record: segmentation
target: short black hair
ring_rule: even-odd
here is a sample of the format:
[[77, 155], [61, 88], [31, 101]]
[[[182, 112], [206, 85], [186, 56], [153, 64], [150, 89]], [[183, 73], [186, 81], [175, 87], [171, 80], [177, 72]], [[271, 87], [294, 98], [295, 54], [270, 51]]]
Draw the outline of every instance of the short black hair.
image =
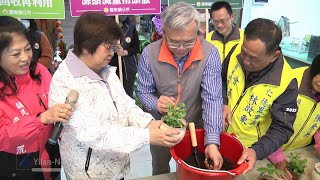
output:
[[260, 39], [261, 41], [265, 43], [266, 49], [267, 54], [270, 54], [278, 50], [280, 50], [280, 46], [279, 46], [282, 39], [282, 32], [280, 28], [275, 24], [275, 22], [268, 19], [260, 18], [259, 18], [252, 20], [246, 27], [244, 32], [245, 36], [245, 39], [252, 40]]
[[89, 11], [82, 14], [77, 21], [74, 27], [74, 51], [73, 49], [74, 54], [78, 56], [82, 54], [83, 50], [85, 49], [91, 54], [95, 53], [96, 50], [99, 45], [104, 42], [108, 42], [118, 40], [123, 37], [123, 33], [121, 28], [116, 22], [114, 18], [106, 16], [102, 13], [98, 12], [91, 12]]
[[310, 69], [311, 80], [312, 79], [317, 75], [320, 74], [320, 54], [318, 54], [314, 59], [312, 62], [311, 66], [310, 67], [311, 71]]
[[213, 3], [210, 10], [210, 14], [214, 11], [220, 10], [221, 8], [225, 8], [230, 16], [234, 13], [233, 12], [231, 6], [228, 2], [224, 1], [220, 1]]

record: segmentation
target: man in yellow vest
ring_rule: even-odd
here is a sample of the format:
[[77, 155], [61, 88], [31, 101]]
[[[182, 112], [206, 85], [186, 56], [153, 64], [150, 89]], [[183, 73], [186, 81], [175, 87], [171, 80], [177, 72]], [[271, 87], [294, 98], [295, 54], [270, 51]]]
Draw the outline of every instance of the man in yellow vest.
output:
[[244, 173], [252, 169], [257, 159], [259, 160], [263, 159], [278, 149], [289, 140], [293, 133], [293, 123], [296, 117], [297, 107], [296, 99], [298, 94], [298, 89], [297, 80], [291, 76], [293, 71], [282, 55], [279, 45], [282, 38], [281, 31], [272, 20], [260, 18], [250, 22], [245, 29], [243, 44], [235, 47], [234, 52], [231, 52], [222, 64], [223, 98], [224, 103], [223, 114], [223, 120], [229, 125], [226, 129], [228, 133], [234, 133], [246, 148], [238, 162], [242, 164], [245, 160], [249, 162], [249, 166]]
[[310, 67], [303, 67], [294, 69], [295, 73], [294, 74], [297, 78], [299, 85], [299, 94], [297, 99], [297, 103], [299, 108], [296, 119], [294, 123], [294, 133], [287, 143], [280, 148], [279, 150], [268, 156], [269, 160], [279, 168], [285, 172], [285, 174], [279, 176], [283, 179], [292, 179], [292, 175], [287, 168], [287, 161], [283, 151], [296, 149], [301, 148], [308, 145], [312, 142], [313, 138], [315, 139], [315, 144], [314, 146], [319, 156], [320, 154], [320, 94], [320, 54], [315, 57]]
[[237, 28], [233, 22], [235, 18], [235, 14], [232, 11], [232, 9], [229, 3], [224, 1], [219, 1], [212, 4], [210, 12], [211, 14], [212, 23], [214, 26], [215, 30], [210, 32], [206, 36], [206, 40], [208, 41], [217, 47], [220, 55], [221, 62], [224, 62], [223, 61], [230, 51], [234, 45], [239, 44], [241, 44], [243, 40], [243, 30]]

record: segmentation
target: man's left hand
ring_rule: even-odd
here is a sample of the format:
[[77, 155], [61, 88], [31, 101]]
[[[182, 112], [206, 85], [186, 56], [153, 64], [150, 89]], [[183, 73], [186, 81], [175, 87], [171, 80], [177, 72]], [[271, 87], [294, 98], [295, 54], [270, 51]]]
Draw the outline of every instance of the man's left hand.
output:
[[252, 148], [249, 148], [245, 149], [242, 153], [242, 155], [239, 159], [237, 163], [239, 165], [246, 161], [247, 163], [248, 161], [248, 166], [243, 173], [244, 174], [245, 174], [253, 169], [255, 165], [256, 159], [256, 153]]
[[223, 160], [222, 156], [219, 151], [218, 146], [214, 144], [209, 144], [211, 145], [207, 145], [205, 149], [205, 157], [207, 158], [211, 158], [209, 159], [213, 160], [213, 169], [216, 170], [220, 170], [222, 166], [223, 162]]

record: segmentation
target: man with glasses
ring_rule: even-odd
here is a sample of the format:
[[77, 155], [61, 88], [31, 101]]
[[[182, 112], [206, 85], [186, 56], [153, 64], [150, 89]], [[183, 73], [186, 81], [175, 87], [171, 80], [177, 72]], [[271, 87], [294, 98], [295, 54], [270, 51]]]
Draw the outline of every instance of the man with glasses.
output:
[[[164, 38], [149, 45], [144, 49], [139, 62], [137, 86], [138, 90], [138, 96], [142, 103], [146, 111], [150, 112], [155, 119], [159, 119], [168, 112], [167, 104], [170, 103], [176, 105], [180, 103], [185, 103], [187, 111], [185, 119], [189, 122], [194, 122], [197, 128], [205, 128], [205, 148], [206, 157], [210, 157], [214, 162], [214, 169], [220, 169], [222, 165], [223, 160], [218, 148], [220, 144], [220, 134], [222, 130], [222, 113], [221, 66], [219, 55], [216, 48], [202, 38], [197, 36], [197, 32], [199, 27], [200, 17], [199, 12], [192, 6], [183, 2], [178, 2], [162, 12], [161, 16], [163, 24], [163, 32]], [[169, 148], [165, 148], [152, 145], [150, 147], [152, 157], [153, 175], [170, 172], [169, 162], [171, 158]]]
[[208, 41], [217, 47], [219, 51], [221, 62], [224, 60], [234, 45], [241, 43], [239, 44], [241, 44], [243, 40], [243, 30], [237, 28], [233, 22], [235, 18], [235, 14], [232, 11], [232, 9], [229, 3], [224, 1], [219, 1], [212, 4], [210, 12], [212, 24], [214, 25], [215, 30], [207, 34], [206, 39]]
[[242, 45], [237, 45], [235, 51], [240, 53], [234, 53], [229, 57], [225, 59], [222, 65], [223, 97], [224, 108], [223, 113], [223, 120], [227, 123], [226, 132], [235, 134], [237, 137], [246, 148], [238, 162], [238, 164], [248, 160], [249, 166], [244, 172], [245, 173], [252, 169], [257, 159], [260, 160], [265, 158], [287, 142], [293, 133], [293, 123], [296, 117], [297, 105], [296, 100], [298, 93], [297, 80], [292, 77], [293, 71], [282, 55], [279, 45], [282, 38], [282, 33], [278, 26], [272, 21], [267, 19], [259, 18], [250, 22], [245, 29], [244, 34], [244, 40]]

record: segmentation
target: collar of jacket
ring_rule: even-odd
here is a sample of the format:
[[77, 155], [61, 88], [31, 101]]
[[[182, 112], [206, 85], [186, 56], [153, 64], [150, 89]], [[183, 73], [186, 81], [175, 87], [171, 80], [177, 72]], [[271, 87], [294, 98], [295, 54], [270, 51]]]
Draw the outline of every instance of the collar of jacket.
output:
[[[273, 63], [271, 63], [265, 68], [261, 71], [259, 72], [259, 76], [262, 72], [264, 74], [257, 82], [257, 83], [262, 84], [268, 84], [278, 86], [280, 86], [281, 78], [285, 78], [287, 77], [282, 77], [283, 74], [282, 73], [284, 69], [284, 58], [282, 54], [283, 53], [281, 53], [277, 60]], [[243, 70], [244, 70], [244, 66], [242, 61], [239, 53], [239, 55], [237, 55], [238, 62], [239, 62]], [[256, 84], [255, 82], [254, 84]], [[273, 67], [270, 67], [271, 66]]]
[[[186, 61], [183, 68], [182, 73], [195, 61], [199, 61], [203, 59], [202, 50], [202, 46], [200, 40], [198, 36], [196, 42], [194, 46], [191, 50], [190, 55]], [[162, 43], [160, 48], [160, 52], [158, 57], [158, 61], [168, 63], [178, 68], [177, 63], [176, 63], [172, 54], [168, 47], [165, 38]]]
[[311, 82], [312, 80], [310, 74], [310, 67], [309, 67], [304, 71], [303, 75], [299, 89], [299, 94], [300, 94], [310, 97], [311, 99], [315, 99], [315, 95], [312, 92], [312, 87]]
[[212, 35], [211, 40], [217, 40], [223, 42], [228, 42], [234, 40], [239, 40], [240, 38], [240, 31], [238, 27], [237, 29], [234, 25], [232, 28], [232, 30], [228, 36], [226, 38], [216, 30], [215, 29]]
[[[69, 70], [75, 78], [83, 76], [87, 76], [92, 80], [96, 80], [98, 81], [103, 80], [101, 81], [105, 80], [103, 79], [97, 74], [92, 70], [71, 51], [70, 49], [65, 60], [67, 66]], [[100, 71], [104, 71], [105, 68], [109, 68], [107, 67], [109, 66], [105, 67]]]

